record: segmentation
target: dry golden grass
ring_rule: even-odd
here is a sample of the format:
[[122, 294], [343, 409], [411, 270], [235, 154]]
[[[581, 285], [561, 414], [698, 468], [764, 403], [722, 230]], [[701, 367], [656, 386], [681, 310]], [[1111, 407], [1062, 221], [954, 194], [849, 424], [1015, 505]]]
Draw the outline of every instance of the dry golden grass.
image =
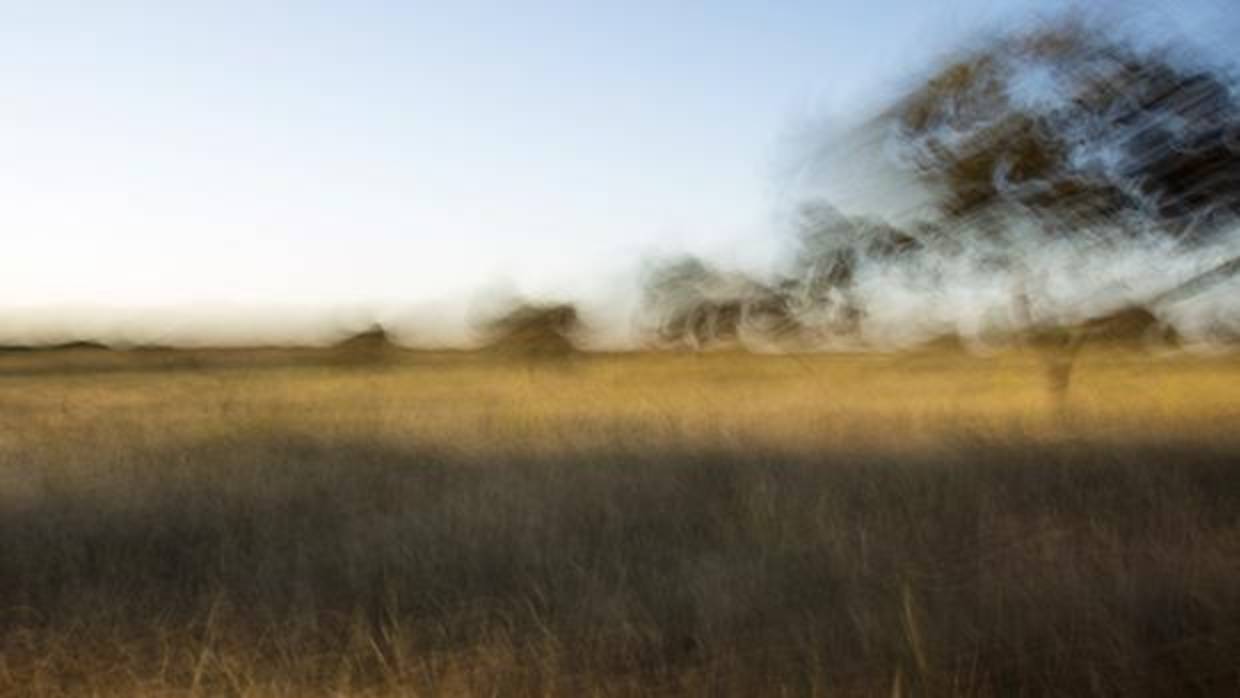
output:
[[1240, 364], [1235, 357], [1153, 356], [1098, 347], [1084, 352], [1066, 400], [1050, 394], [1041, 356], [1020, 350], [982, 359], [944, 350], [896, 355], [762, 356], [729, 353], [584, 355], [562, 362], [529, 363], [472, 353], [386, 352], [372, 361], [335, 361], [329, 352], [12, 354], [0, 362], [0, 696], [893, 695], [1235, 695], [1240, 689], [1240, 402]]

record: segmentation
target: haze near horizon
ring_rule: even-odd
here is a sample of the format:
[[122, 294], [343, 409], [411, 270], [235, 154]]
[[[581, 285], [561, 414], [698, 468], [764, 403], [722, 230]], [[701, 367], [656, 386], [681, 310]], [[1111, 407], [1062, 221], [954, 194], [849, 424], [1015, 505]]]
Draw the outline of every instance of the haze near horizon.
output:
[[[856, 161], [808, 178], [802, 169], [806, 134], [843, 130], [874, 113], [959, 45], [1086, 5], [961, 0], [930, 8], [895, 0], [855, 7], [799, 2], [780, 6], [635, 3], [606, 7], [544, 2], [520, 10], [486, 3], [389, 3], [268, 5], [223, 2], [189, 8], [139, 1], [103, 6], [58, 1], [9, 10], [4, 24], [9, 124], [0, 134], [9, 165], [0, 179], [0, 223], [10, 233], [0, 303], [10, 342], [92, 337], [191, 343], [313, 340], [376, 321], [414, 328], [429, 342], [459, 340], [473, 308], [496, 296], [555, 298], [583, 304], [602, 317], [613, 343], [623, 341], [645, 262], [684, 253], [747, 272], [768, 271], [792, 243], [786, 219], [807, 191], [842, 206], [892, 216], [908, 206]], [[1234, 24], [1222, 2], [1199, 2], [1106, 11], [1125, 20], [1116, 30], [1138, 37], [1191, 36], [1224, 63], [1232, 59], [1219, 41]]]

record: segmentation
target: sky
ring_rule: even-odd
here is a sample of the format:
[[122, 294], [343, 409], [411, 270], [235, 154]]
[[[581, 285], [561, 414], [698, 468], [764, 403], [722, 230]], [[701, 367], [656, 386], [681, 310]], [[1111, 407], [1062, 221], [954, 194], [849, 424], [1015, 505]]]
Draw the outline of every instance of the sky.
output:
[[[540, 295], [602, 294], [627, 282], [644, 257], [686, 250], [740, 266], [765, 264], [782, 245], [778, 213], [798, 133], [810, 124], [845, 124], [879, 105], [959, 40], [1043, 15], [1072, 3], [884, 0], [861, 2], [579, 2], [215, 1], [211, 2], [2, 0], [0, 4], [0, 227], [8, 245], [0, 259], [0, 310], [96, 306], [113, 308], [384, 305], [427, 307], [491, 290]], [[1224, 2], [1141, 4], [1144, 26], [1223, 36], [1237, 26]]]

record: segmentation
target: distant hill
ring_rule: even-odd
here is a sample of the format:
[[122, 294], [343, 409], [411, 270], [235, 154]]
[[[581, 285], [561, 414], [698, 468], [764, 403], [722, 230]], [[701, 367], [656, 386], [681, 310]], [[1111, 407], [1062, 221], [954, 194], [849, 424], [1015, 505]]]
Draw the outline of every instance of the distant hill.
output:
[[76, 340], [59, 343], [42, 344], [0, 345], [0, 352], [39, 352], [56, 351], [60, 352], [67, 351], [111, 351], [112, 348], [100, 342], [88, 340]]

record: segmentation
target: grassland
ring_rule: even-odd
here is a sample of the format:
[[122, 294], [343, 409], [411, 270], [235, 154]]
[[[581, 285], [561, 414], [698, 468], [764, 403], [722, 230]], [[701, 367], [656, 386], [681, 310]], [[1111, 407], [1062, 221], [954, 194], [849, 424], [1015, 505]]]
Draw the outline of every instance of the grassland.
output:
[[900, 355], [758, 356], [732, 353], [591, 355], [534, 364], [480, 353], [373, 351], [359, 359], [320, 351], [114, 353], [82, 348], [0, 355], [0, 695], [11, 696], [841, 696], [1236, 695], [1240, 690], [1240, 364], [1235, 356], [1152, 356], [1111, 347], [1084, 352], [1067, 397], [1048, 392], [1045, 363], [1037, 353], [1014, 351], [982, 359], [943, 349]]

